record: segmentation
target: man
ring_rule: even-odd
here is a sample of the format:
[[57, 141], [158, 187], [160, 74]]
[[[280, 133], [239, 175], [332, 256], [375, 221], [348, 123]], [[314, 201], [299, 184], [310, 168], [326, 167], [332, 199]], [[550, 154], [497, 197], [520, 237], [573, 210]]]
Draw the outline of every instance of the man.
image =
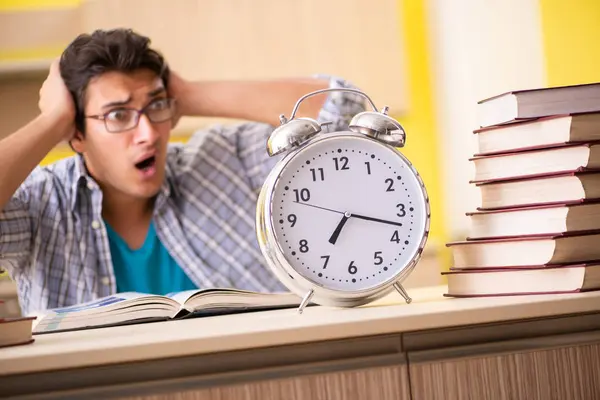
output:
[[[257, 192], [276, 161], [266, 155], [266, 140], [281, 113], [287, 114], [301, 95], [323, 88], [348, 84], [332, 77], [254, 82], [188, 82], [169, 70], [162, 56], [149, 47], [149, 39], [128, 30], [117, 29], [78, 36], [53, 65], [40, 91], [39, 116], [0, 143], [0, 264], [16, 281], [24, 314], [74, 304], [123, 291], [135, 291], [160, 294], [193, 288], [232, 287], [261, 291], [279, 290], [283, 288], [266, 267], [255, 237], [254, 221]], [[298, 113], [325, 121], [331, 121], [336, 129], [346, 128], [350, 117], [363, 110], [362, 100], [351, 93], [333, 92], [306, 99]], [[234, 126], [219, 126], [196, 133], [185, 145], [168, 145], [170, 132], [180, 115], [227, 117], [255, 121]], [[61, 141], [67, 139], [77, 154], [47, 167], [37, 166], [46, 154]]]

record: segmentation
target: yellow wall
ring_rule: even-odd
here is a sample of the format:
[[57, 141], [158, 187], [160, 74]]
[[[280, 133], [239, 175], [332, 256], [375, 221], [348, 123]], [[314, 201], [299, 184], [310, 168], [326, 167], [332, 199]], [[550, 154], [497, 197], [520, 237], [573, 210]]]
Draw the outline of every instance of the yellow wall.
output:
[[540, 13], [542, 24], [543, 44], [546, 61], [547, 82], [549, 86], [565, 85], [596, 82], [600, 82], [600, 54], [598, 42], [600, 35], [600, 0], [540, 0]]
[[61, 146], [52, 151], [44, 158], [40, 164], [41, 165], [47, 165], [66, 157], [73, 155], [75, 153], [67, 146], [62, 146], [61, 144]]
[[72, 7], [78, 6], [82, 0], [0, 0], [0, 12], [5, 11], [26, 11], [33, 10], [52, 9]]
[[65, 48], [66, 44], [62, 45], [58, 45], [52, 46], [10, 50], [0, 50], [0, 62], [18, 62], [34, 60], [41, 60], [52, 59], [59, 56]]
[[435, 242], [438, 248], [442, 253], [444, 268], [449, 266], [449, 253], [443, 245], [447, 240], [447, 234], [442, 213], [444, 199], [441, 186], [440, 177], [439, 146], [433, 98], [432, 75], [426, 9], [426, 0], [399, 0], [400, 24], [403, 30], [408, 77], [408, 114], [396, 117], [406, 130], [407, 136], [407, 145], [402, 151], [416, 167], [423, 179], [430, 198], [431, 212], [431, 222], [430, 243]]
[[[0, 13], [8, 12], [13, 13], [48, 10], [57, 10], [74, 8], [80, 6], [81, 0], [0, 0]], [[53, 44], [41, 47], [17, 49], [0, 49], [0, 62], [24, 61], [29, 60], [50, 59], [60, 55], [67, 43], [51, 43]], [[26, 29], [32, 29], [32, 27], [23, 27]]]

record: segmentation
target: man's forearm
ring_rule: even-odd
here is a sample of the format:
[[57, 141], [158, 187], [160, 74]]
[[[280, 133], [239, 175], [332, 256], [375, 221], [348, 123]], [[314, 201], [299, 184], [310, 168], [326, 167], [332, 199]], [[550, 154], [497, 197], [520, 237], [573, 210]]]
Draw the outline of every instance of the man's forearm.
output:
[[[307, 93], [326, 88], [330, 85], [327, 79], [321, 79], [302, 78], [298, 79], [287, 79], [264, 81], [240, 81], [190, 82], [187, 86], [184, 97], [183, 115], [221, 117], [257, 121], [279, 126], [279, 115], [284, 114], [289, 118], [291, 112], [298, 99]], [[327, 93], [323, 93], [308, 98], [301, 103], [296, 115], [316, 118], [327, 97]]]
[[68, 129], [72, 126], [72, 122], [48, 116], [40, 115], [22, 128], [0, 141], [0, 209], [4, 208], [14, 193], [32, 171], [61, 139], [67, 136]]

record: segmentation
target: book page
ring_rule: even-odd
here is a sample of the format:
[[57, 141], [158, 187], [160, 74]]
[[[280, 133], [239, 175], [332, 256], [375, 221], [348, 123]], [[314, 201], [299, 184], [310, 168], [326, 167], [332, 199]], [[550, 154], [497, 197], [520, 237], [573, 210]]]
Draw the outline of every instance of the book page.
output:
[[200, 290], [196, 290], [192, 289], [193, 290], [189, 290], [178, 292], [172, 292], [165, 295], [165, 296], [174, 300], [183, 306], [184, 305], [186, 301], [199, 292], [200, 292]]
[[33, 328], [36, 333], [86, 328], [90, 327], [126, 323], [130, 321], [149, 319], [161, 319], [173, 317], [179, 311], [179, 305], [173, 300], [163, 296], [129, 292], [125, 292], [101, 298], [91, 301], [71, 306], [48, 310], [46, 314], [42, 315]]
[[143, 298], [149, 296], [148, 294], [137, 293], [133, 292], [126, 292], [101, 298], [91, 301], [71, 306], [48, 310], [53, 313], [60, 314], [71, 313], [91, 310], [105, 307], [129, 300]]

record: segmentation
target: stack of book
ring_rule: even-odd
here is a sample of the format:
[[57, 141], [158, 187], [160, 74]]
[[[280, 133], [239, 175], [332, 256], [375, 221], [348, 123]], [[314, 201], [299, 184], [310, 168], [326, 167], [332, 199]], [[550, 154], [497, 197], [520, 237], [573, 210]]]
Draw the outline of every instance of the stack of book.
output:
[[446, 244], [451, 248], [453, 263], [450, 271], [444, 273], [448, 282], [448, 297], [462, 297], [562, 293], [600, 289], [600, 83], [513, 91], [478, 102], [480, 128], [474, 131], [477, 137], [478, 149], [470, 160], [474, 166], [475, 175], [471, 183], [478, 187], [481, 197], [480, 207], [467, 214], [471, 227], [465, 240]]
[[0, 274], [0, 349], [4, 347], [28, 344], [33, 342], [33, 322], [36, 317], [25, 317], [21, 316], [21, 312], [19, 307], [16, 288], [6, 273], [5, 275]]

